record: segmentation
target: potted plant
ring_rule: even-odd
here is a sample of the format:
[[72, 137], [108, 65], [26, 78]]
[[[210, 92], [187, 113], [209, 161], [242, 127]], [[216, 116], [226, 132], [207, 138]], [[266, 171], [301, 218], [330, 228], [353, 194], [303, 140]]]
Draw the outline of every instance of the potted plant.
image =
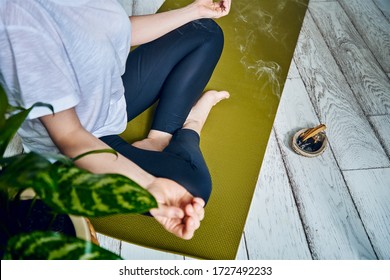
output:
[[[152, 195], [143, 188], [127, 177], [117, 174], [94, 174], [75, 166], [74, 162], [88, 154], [105, 152], [116, 153], [112, 150], [101, 150], [89, 152], [72, 159], [61, 155], [45, 155], [32, 152], [24, 153], [9, 157], [4, 157], [5, 150], [18, 129], [34, 106], [42, 106], [52, 108], [49, 104], [38, 103], [27, 109], [11, 106], [3, 89], [0, 86], [0, 220], [1, 224], [0, 231], [1, 242], [0, 253], [2, 259], [116, 259], [120, 257], [88, 241], [71, 236], [64, 226], [67, 215], [73, 215], [87, 217], [94, 217], [124, 213], [143, 213], [157, 206], [157, 202]], [[37, 216], [46, 218], [46, 224], [36, 226], [36, 219], [33, 212], [38, 212]], [[26, 200], [26, 193], [28, 189], [33, 191], [33, 195]]]

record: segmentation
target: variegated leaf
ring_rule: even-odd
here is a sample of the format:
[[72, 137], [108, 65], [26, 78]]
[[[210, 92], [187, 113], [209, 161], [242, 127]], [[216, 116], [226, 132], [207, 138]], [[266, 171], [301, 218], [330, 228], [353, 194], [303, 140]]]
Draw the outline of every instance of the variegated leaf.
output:
[[43, 157], [35, 153], [28, 153], [14, 156], [10, 158], [2, 159], [1, 165], [5, 168], [1, 171], [0, 182], [0, 190], [3, 192], [8, 194], [9, 199], [13, 199], [17, 193], [18, 193], [22, 190], [35, 186], [39, 188], [40, 187], [48, 188], [53, 187], [54, 182], [51, 180], [44, 185], [38, 184], [40, 185], [35, 184], [35, 181], [37, 174], [49, 172], [51, 167], [52, 163]]
[[33, 188], [40, 198], [49, 206], [59, 213], [63, 213], [83, 216], [94, 217], [123, 213], [143, 213], [157, 206], [157, 202], [149, 192], [128, 178], [124, 176], [116, 174], [93, 174], [77, 167], [70, 163], [58, 162], [53, 164], [43, 157], [35, 153], [30, 153], [15, 157], [13, 161], [7, 164], [0, 177], [0, 189], [14, 189], [14, 193], [9, 196], [15, 195], [19, 190], [27, 188]]
[[[39, 107], [41, 106], [49, 108], [53, 112], [53, 108], [51, 105], [39, 102], [34, 104], [34, 105], [27, 109], [19, 108], [21, 107], [13, 107], [9, 105], [7, 97], [2, 87], [0, 85], [0, 132], [1, 130], [0, 137], [0, 157], [3, 156], [6, 149], [9, 143], [30, 112], [34, 107]], [[11, 115], [7, 118], [6, 114], [10, 114]]]
[[31, 233], [26, 233], [20, 234], [9, 239], [7, 246], [7, 250], [3, 259], [24, 260], [94, 260], [117, 260], [122, 258], [90, 242], [79, 239], [74, 237], [68, 236], [53, 232], [48, 232], [36, 231]]

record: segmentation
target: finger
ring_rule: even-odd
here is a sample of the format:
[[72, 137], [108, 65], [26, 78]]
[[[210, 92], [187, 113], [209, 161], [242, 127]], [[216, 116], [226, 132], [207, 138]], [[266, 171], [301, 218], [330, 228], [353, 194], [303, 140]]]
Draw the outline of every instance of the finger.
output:
[[183, 210], [177, 207], [161, 205], [158, 206], [160, 207], [151, 209], [150, 212], [152, 216], [157, 216], [169, 218], [178, 218], [182, 219], [184, 217], [184, 213]]
[[227, 14], [229, 12], [230, 8], [230, 1], [224, 0], [223, 1], [219, 1], [217, 4], [218, 7], [217, 8], [218, 11], [224, 14]]
[[198, 197], [194, 197], [193, 200], [195, 202], [201, 205], [201, 207], [204, 207], [205, 206], [205, 202], [202, 198]]
[[175, 225], [174, 226], [164, 225], [163, 223], [164, 228], [178, 237], [183, 239], [188, 240], [192, 238], [194, 234], [194, 230], [192, 228], [192, 223], [188, 218], [190, 217], [185, 217], [185, 218], [179, 221], [174, 222]]
[[195, 211], [196, 212], [199, 219], [201, 222], [204, 218], [204, 212], [205, 212], [203, 207], [199, 204], [195, 202], [194, 202], [193, 206]]
[[199, 204], [193, 201], [191, 205], [193, 207], [190, 207], [186, 206], [185, 211], [186, 214], [190, 216], [195, 217], [199, 220], [203, 220], [204, 216], [204, 208]]
[[192, 231], [196, 231], [200, 226], [201, 225], [200, 220], [196, 217], [189, 217], [188, 220], [189, 218], [191, 225], [190, 223], [191, 229]]
[[194, 209], [198, 216], [200, 220], [203, 220], [204, 218], [205, 211], [204, 209], [205, 203], [203, 199], [197, 197], [193, 199], [193, 203]]
[[192, 204], [187, 204], [184, 209], [185, 210], [185, 214], [189, 216], [193, 216], [196, 215], [195, 210]]
[[190, 217], [186, 217], [184, 222], [185, 227], [183, 229], [183, 234], [182, 238], [187, 240], [191, 239], [194, 235], [195, 230], [200, 226], [197, 227], [197, 223], [195, 222], [194, 218]]
[[197, 217], [200, 221], [204, 219], [204, 207], [205, 203], [203, 199], [199, 198], [193, 198], [192, 203], [193, 208], [194, 212], [194, 214], [187, 214], [192, 216], [194, 215], [198, 216]]
[[224, 1], [224, 6], [225, 6], [227, 13], [230, 9], [231, 5], [231, 0], [224, 0], [223, 3]]
[[190, 204], [185, 207], [185, 211], [188, 216], [184, 219], [186, 226], [188, 221], [188, 226], [194, 231], [199, 228], [200, 224], [200, 222], [199, 213], [196, 212], [193, 205], [191, 204]]
[[182, 218], [168, 218], [161, 216], [154, 216], [155, 219], [162, 225], [164, 229], [178, 237], [183, 238], [185, 226], [184, 219]]

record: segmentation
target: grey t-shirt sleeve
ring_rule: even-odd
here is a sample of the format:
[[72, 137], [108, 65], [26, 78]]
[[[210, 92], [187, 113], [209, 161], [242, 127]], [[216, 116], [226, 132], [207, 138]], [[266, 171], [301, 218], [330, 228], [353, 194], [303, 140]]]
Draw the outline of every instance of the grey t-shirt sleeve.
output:
[[[0, 27], [1, 30], [0, 35], [0, 57], [1, 81], [3, 85], [7, 85], [11, 104], [19, 105], [25, 108], [30, 108], [35, 102], [43, 102], [51, 104], [54, 108], [55, 112], [59, 112], [73, 107], [79, 103], [80, 99], [77, 87], [77, 82], [74, 77], [70, 63], [66, 60], [67, 55], [65, 49], [55, 40], [31, 27], [19, 26]], [[35, 107], [28, 116], [29, 119], [34, 119], [45, 115], [52, 114], [50, 110], [44, 107]]]

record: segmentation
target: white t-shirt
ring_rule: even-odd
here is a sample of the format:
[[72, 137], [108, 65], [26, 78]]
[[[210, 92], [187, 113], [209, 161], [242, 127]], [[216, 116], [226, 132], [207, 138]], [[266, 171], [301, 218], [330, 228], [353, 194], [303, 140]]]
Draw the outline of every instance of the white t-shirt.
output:
[[[121, 77], [124, 72], [127, 57], [130, 50], [130, 42], [131, 28], [129, 19], [121, 5], [115, 0], [0, 0], [0, 81], [5, 89], [11, 104], [18, 105], [27, 108], [36, 102], [51, 103], [56, 113], [74, 107], [81, 122], [85, 129], [97, 137], [121, 133], [125, 129], [127, 120], [123, 85]], [[19, 131], [24, 147], [28, 150], [43, 152], [58, 152], [46, 130], [37, 118], [52, 113], [49, 109], [42, 107], [35, 107]]]

